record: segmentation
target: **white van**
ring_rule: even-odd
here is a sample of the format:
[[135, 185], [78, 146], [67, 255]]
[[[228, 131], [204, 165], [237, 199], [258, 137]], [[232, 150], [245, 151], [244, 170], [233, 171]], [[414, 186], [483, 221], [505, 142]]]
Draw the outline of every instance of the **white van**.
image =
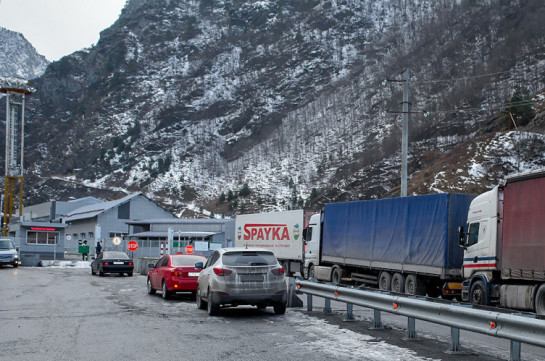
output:
[[17, 249], [11, 239], [0, 239], [0, 266], [7, 264], [17, 268], [20, 262], [18, 252], [18, 247]]

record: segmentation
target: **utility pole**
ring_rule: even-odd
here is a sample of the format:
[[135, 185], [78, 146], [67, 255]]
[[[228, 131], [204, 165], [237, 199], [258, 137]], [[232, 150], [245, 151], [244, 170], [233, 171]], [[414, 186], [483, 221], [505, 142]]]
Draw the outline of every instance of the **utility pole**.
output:
[[404, 81], [403, 104], [403, 112], [402, 135], [402, 153], [401, 176], [401, 197], [407, 197], [407, 169], [408, 147], [408, 134], [409, 110], [409, 72], [407, 68], [404, 73]]
[[0, 92], [6, 93], [6, 123], [5, 146], [5, 172], [2, 225], [2, 236], [7, 236], [9, 229], [9, 221], [14, 212], [15, 205], [14, 200], [16, 182], [19, 181], [19, 216], [22, 216], [23, 202], [24, 146], [24, 121], [25, 97], [31, 95], [35, 90], [29, 86], [28, 81], [15, 78], [0, 78]]

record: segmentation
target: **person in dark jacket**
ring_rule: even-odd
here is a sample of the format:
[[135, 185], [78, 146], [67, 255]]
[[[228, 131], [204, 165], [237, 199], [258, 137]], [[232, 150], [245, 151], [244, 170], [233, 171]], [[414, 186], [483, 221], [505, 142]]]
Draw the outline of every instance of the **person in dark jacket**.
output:
[[97, 241], [96, 248], [96, 256], [97, 258], [100, 253], [102, 249], [102, 247], [100, 241]]

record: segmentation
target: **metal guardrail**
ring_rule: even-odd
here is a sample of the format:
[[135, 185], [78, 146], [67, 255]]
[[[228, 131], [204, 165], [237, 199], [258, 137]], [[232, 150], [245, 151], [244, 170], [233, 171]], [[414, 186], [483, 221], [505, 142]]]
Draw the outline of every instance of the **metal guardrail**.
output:
[[460, 352], [459, 330], [461, 329], [491, 336], [508, 339], [511, 341], [511, 360], [520, 360], [521, 343], [545, 347], [545, 320], [538, 319], [526, 316], [473, 308], [471, 304], [460, 304], [456, 303], [448, 304], [431, 302], [421, 297], [386, 294], [379, 291], [366, 291], [360, 289], [301, 280], [299, 278], [296, 282], [299, 292], [305, 293], [309, 298], [307, 302], [307, 310], [312, 311], [312, 296], [318, 296], [326, 299], [324, 312], [331, 312], [330, 300], [336, 300], [347, 304], [346, 320], [353, 319], [352, 305], [357, 305], [375, 310], [374, 327], [381, 327], [380, 311], [396, 314], [408, 317], [408, 325], [407, 338], [416, 338], [415, 319], [422, 320], [451, 327], [451, 340], [449, 352]]

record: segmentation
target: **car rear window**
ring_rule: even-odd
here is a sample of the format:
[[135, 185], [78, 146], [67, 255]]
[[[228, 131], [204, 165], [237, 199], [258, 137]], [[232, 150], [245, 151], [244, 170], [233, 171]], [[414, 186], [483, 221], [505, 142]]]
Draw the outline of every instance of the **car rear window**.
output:
[[201, 262], [205, 263], [206, 259], [202, 257], [194, 256], [172, 256], [172, 265], [175, 266], [194, 266], [196, 263]]
[[129, 259], [128, 255], [123, 252], [111, 251], [105, 251], [103, 257], [103, 259]]
[[255, 266], [276, 265], [277, 261], [276, 258], [272, 252], [240, 251], [242, 252], [230, 252], [223, 254], [222, 259], [224, 265], [231, 266]]

